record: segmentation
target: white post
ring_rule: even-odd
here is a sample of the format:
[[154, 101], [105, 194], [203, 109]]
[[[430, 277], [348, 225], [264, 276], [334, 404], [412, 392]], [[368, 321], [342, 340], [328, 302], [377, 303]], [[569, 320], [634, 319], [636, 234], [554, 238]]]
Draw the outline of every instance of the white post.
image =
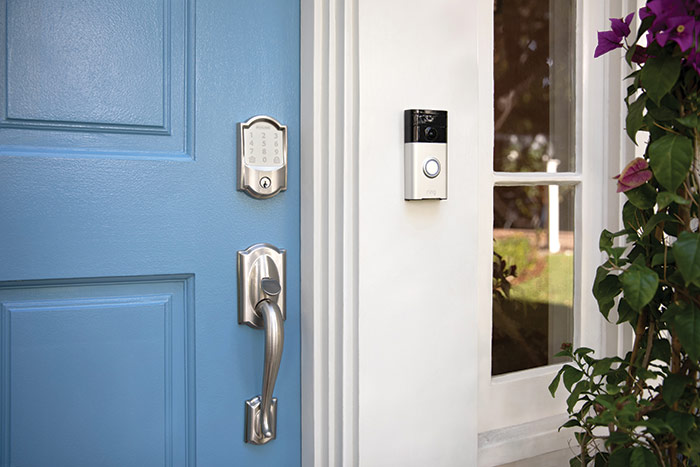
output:
[[[553, 184], [548, 186], [548, 240], [550, 253], [558, 253], [561, 247], [559, 239], [559, 185]], [[556, 173], [560, 161], [556, 159], [551, 159], [547, 161], [546, 170], [549, 173]]]

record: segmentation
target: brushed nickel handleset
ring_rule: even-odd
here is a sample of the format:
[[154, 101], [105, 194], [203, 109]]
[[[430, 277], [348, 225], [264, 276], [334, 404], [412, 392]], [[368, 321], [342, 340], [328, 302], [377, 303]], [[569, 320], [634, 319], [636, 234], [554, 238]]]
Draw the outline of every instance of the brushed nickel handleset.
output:
[[286, 309], [285, 305], [286, 289], [285, 273], [286, 269], [286, 251], [268, 244], [260, 243], [238, 252], [238, 295], [239, 299], [238, 322], [256, 329], [263, 329], [265, 336], [262, 394], [245, 401], [245, 442], [258, 445], [265, 444], [276, 438], [276, 426], [277, 400], [273, 395], [275, 384], [281, 361], [284, 341], [284, 323], [286, 316]]

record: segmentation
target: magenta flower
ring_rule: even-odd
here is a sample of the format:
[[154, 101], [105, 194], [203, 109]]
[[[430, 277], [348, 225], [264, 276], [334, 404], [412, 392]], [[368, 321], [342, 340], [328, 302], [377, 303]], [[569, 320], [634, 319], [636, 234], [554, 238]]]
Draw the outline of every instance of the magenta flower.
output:
[[645, 47], [637, 45], [631, 58], [631, 61], [638, 64], [644, 64], [649, 57], [647, 53], [647, 49]]
[[692, 47], [695, 41], [695, 21], [693, 17], [687, 16], [671, 17], [666, 20], [664, 29], [656, 33], [655, 37], [658, 44], [664, 48], [668, 40], [676, 42], [680, 47], [683, 53]]
[[652, 173], [645, 158], [635, 158], [623, 169], [621, 173], [613, 178], [618, 180], [617, 183], [617, 193], [625, 192], [638, 187], [644, 184], [652, 178]]
[[654, 14], [656, 18], [651, 28], [656, 30], [656, 26], [661, 23], [665, 23], [668, 18], [682, 16], [686, 16], [688, 12], [683, 3], [678, 0], [652, 0], [647, 3], [647, 8]]
[[611, 31], [598, 31], [598, 44], [595, 50], [594, 59], [612, 50], [622, 47], [622, 40], [631, 33], [629, 26], [634, 16], [634, 12], [628, 15], [625, 19], [611, 18]]
[[632, 20], [634, 16], [634, 12], [632, 12], [624, 19], [610, 18], [612, 31], [616, 34], [621, 38], [627, 37], [631, 32], [629, 25], [630, 25]]

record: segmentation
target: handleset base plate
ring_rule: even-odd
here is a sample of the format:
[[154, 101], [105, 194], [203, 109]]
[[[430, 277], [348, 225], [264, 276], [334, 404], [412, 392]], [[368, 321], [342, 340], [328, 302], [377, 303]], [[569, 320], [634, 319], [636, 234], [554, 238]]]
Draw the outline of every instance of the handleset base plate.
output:
[[262, 415], [261, 409], [262, 405], [262, 401], [261, 396], [256, 396], [245, 402], [245, 410], [246, 414], [245, 425], [245, 442], [251, 444], [260, 445], [265, 444], [276, 438], [276, 420], [277, 398], [272, 398], [270, 414], [270, 425], [272, 436], [268, 437], [263, 436], [259, 431], [261, 424], [260, 419]]
[[[238, 275], [238, 296], [239, 300], [238, 313], [238, 323], [247, 325], [254, 328], [259, 329], [263, 327], [262, 317], [256, 311], [257, 304], [263, 299], [268, 299], [275, 302], [280, 309], [283, 319], [286, 319], [286, 308], [285, 304], [286, 292], [285, 288], [286, 254], [285, 249], [279, 249], [272, 245], [264, 243], [258, 243], [242, 251], [238, 251], [237, 263]], [[279, 295], [273, 298], [263, 294], [260, 290], [260, 283], [265, 278], [275, 279], [282, 287]]]

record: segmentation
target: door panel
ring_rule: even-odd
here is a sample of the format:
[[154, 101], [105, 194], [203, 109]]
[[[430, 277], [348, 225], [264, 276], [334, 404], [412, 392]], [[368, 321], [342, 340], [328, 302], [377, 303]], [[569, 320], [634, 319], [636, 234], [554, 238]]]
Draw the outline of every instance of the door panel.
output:
[[[299, 3], [208, 0], [91, 1], [5, 0], [2, 4], [3, 46], [0, 117], [0, 370], [1, 465], [206, 465], [298, 465], [300, 457], [299, 310]], [[260, 393], [263, 364], [263, 332], [237, 324], [236, 252], [261, 241], [287, 250], [287, 313], [284, 354], [274, 396], [278, 398], [277, 439], [262, 447], [244, 444], [244, 401]], [[266, 113], [288, 126], [289, 154], [288, 190], [269, 200], [256, 200], [235, 190], [236, 123]]]

